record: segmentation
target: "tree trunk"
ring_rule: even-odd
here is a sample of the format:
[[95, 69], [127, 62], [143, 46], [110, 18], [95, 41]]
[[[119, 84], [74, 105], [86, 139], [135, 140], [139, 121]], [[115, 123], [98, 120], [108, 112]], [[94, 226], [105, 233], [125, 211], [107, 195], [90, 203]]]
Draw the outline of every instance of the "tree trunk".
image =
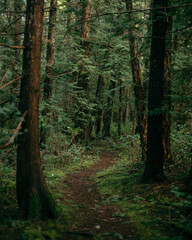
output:
[[[88, 58], [90, 54], [89, 48], [90, 48], [89, 40], [90, 34], [90, 25], [89, 20], [91, 16], [91, 6], [89, 0], [83, 0], [82, 3], [82, 8], [83, 16], [81, 28], [81, 44], [83, 52], [83, 56], [82, 63], [79, 70], [78, 85], [82, 90], [82, 94], [79, 95], [80, 98], [82, 98], [83, 102], [86, 102], [87, 102], [88, 105], [89, 93], [89, 78], [88, 80], [89, 75], [87, 70], [85, 66], [86, 63], [85, 63], [84, 59]], [[91, 128], [90, 124], [89, 119], [85, 119], [85, 121], [80, 121], [78, 122], [78, 126], [80, 126], [84, 132], [84, 139], [86, 143], [88, 142], [91, 134]], [[82, 115], [84, 115], [84, 118], [88, 113], [89, 115], [89, 106], [85, 106], [85, 104], [83, 103], [83, 107], [80, 99], [79, 103], [79, 112], [82, 112]]]
[[166, 30], [167, 26], [166, 17], [166, 7], [169, 0], [154, 0], [153, 8], [160, 8], [165, 7], [164, 9], [158, 10], [154, 10], [153, 20], [152, 43], [151, 47], [150, 66], [149, 86], [148, 103], [148, 123], [147, 146], [147, 159], [142, 179], [143, 183], [156, 182], [160, 182], [164, 181], [165, 177], [163, 167], [164, 160], [163, 139], [163, 113], [164, 89], [164, 71], [165, 67], [164, 64], [166, 49]]
[[189, 194], [191, 195], [192, 193], [192, 165], [188, 176], [186, 180], [186, 185], [187, 189], [186, 189]]
[[[171, 109], [171, 83], [172, 79], [171, 64], [172, 42], [169, 38], [166, 48], [165, 63], [164, 62], [165, 68], [165, 73], [164, 92], [164, 96], [165, 112], [163, 115], [163, 138], [164, 158], [164, 163], [168, 166], [172, 163], [171, 148], [171, 113], [170, 115]], [[172, 30], [172, 16], [168, 16], [167, 31], [169, 34], [169, 36], [172, 36], [172, 34], [170, 34]]]
[[39, 123], [38, 119], [39, 113], [40, 78], [40, 70], [41, 50], [42, 40], [43, 18], [43, 14], [44, 0], [27, 0], [26, 21], [24, 39], [24, 45], [25, 47], [23, 55], [23, 77], [21, 81], [19, 110], [22, 114], [27, 111], [26, 121], [23, 123], [22, 134], [19, 135], [18, 139], [17, 162], [17, 198], [19, 207], [22, 217], [26, 218], [49, 217], [56, 217], [57, 213], [56, 214], [55, 204], [47, 188], [42, 169], [39, 147]]
[[141, 144], [142, 150], [142, 161], [146, 161], [147, 145], [147, 125], [146, 116], [145, 111], [146, 113], [145, 99], [142, 86], [141, 71], [140, 69], [139, 58], [137, 47], [136, 34], [134, 29], [133, 20], [134, 20], [133, 16], [133, 12], [132, 1], [128, 0], [126, 0], [126, 10], [130, 12], [128, 13], [129, 27], [129, 40], [130, 50], [131, 60], [132, 72], [134, 87], [135, 100], [135, 104], [137, 112], [137, 123], [139, 130]]
[[114, 80], [112, 80], [110, 81], [109, 90], [109, 94], [106, 105], [104, 114], [103, 123], [104, 127], [103, 128], [103, 133], [104, 137], [109, 137], [111, 136], [110, 131], [111, 122], [112, 118], [113, 103], [113, 99], [115, 94], [115, 86], [116, 84]]
[[123, 91], [122, 82], [120, 79], [119, 84], [119, 107], [118, 122], [118, 134], [120, 137], [121, 133], [121, 125], [123, 118], [123, 108], [122, 104], [123, 100], [122, 101], [123, 97]]
[[103, 108], [102, 110], [103, 100], [102, 92], [104, 85], [104, 79], [102, 75], [99, 75], [98, 79], [97, 88], [96, 95], [98, 106], [97, 114], [96, 123], [96, 135], [100, 135], [98, 134], [102, 133], [102, 127], [101, 127], [102, 125], [101, 120], [102, 122], [102, 118]]
[[[51, 99], [52, 91], [53, 73], [54, 53], [55, 33], [56, 12], [57, 6], [57, 0], [51, 0], [50, 5], [49, 25], [48, 34], [47, 52], [46, 61], [47, 63], [45, 72], [44, 87], [44, 93], [43, 91], [44, 96], [43, 97], [45, 102], [47, 102]], [[48, 133], [47, 129], [43, 128], [41, 128], [41, 143], [45, 144]], [[42, 114], [44, 117], [49, 113], [49, 109], [47, 107], [43, 110]]]

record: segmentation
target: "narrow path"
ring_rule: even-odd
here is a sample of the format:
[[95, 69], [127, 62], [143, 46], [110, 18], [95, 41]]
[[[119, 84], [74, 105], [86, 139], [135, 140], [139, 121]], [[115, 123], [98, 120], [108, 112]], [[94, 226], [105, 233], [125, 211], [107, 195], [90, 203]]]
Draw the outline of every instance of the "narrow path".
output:
[[100, 161], [94, 164], [91, 168], [74, 173], [68, 175], [65, 181], [67, 188], [67, 196], [68, 202], [72, 205], [76, 205], [79, 207], [75, 213], [76, 215], [74, 221], [74, 223], [69, 231], [70, 237], [69, 239], [102, 239], [106, 240], [117, 239], [137, 239], [134, 229], [130, 224], [125, 224], [125, 222], [129, 222], [128, 218], [116, 216], [119, 211], [119, 207], [115, 205], [109, 204], [103, 204], [102, 202], [104, 199], [102, 195], [98, 193], [94, 179], [95, 174], [100, 171], [106, 169], [114, 163], [115, 155], [110, 153], [104, 153], [103, 150], [100, 154]]

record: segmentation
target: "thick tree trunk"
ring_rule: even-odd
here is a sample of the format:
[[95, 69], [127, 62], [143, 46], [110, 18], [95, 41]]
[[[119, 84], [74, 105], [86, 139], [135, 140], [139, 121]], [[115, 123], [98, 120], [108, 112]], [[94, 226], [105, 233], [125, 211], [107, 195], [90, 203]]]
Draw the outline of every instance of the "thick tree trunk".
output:
[[114, 102], [115, 88], [116, 82], [113, 80], [110, 81], [109, 90], [109, 94], [106, 105], [104, 114], [103, 123], [104, 127], [103, 125], [103, 136], [105, 137], [109, 137], [111, 136], [110, 132], [110, 128], [112, 119], [113, 101]]
[[39, 123], [38, 119], [39, 113], [40, 76], [41, 45], [42, 41], [43, 15], [44, 0], [28, 0], [27, 3], [25, 32], [24, 39], [24, 45], [25, 47], [23, 55], [23, 77], [21, 81], [19, 110], [20, 110], [22, 114], [27, 111], [26, 121], [23, 124], [22, 133], [18, 138], [17, 163], [17, 198], [19, 207], [22, 217], [26, 218], [49, 217], [55, 217], [56, 215], [55, 205], [47, 188], [42, 169], [39, 147]]
[[[128, 13], [129, 27], [129, 40], [130, 50], [131, 60], [132, 72], [134, 87], [135, 100], [135, 104], [137, 112], [137, 123], [139, 130], [141, 144], [142, 150], [142, 161], [146, 161], [147, 145], [147, 126], [146, 113], [145, 99], [142, 86], [141, 71], [140, 69], [139, 58], [137, 47], [136, 34], [134, 28], [133, 22], [134, 18], [132, 13]], [[132, 2], [131, 0], [126, 0], [126, 10], [130, 12], [132, 12], [133, 11]]]
[[147, 159], [143, 176], [142, 180], [146, 183], [151, 182], [162, 182], [165, 178], [163, 167], [164, 162], [163, 135], [163, 112], [164, 90], [164, 70], [165, 68], [164, 63], [166, 51], [166, 30], [167, 26], [166, 17], [166, 7], [168, 3], [168, 0], [154, 0], [153, 8], [165, 7], [164, 9], [158, 10], [154, 10], [153, 21], [152, 43], [151, 47], [150, 66], [149, 86], [148, 103], [148, 123], [147, 146]]
[[[54, 54], [55, 33], [56, 14], [57, 4], [57, 0], [51, 0], [50, 5], [49, 25], [48, 34], [47, 53], [46, 59], [47, 63], [45, 73], [43, 99], [44, 97], [44, 101], [48, 102], [51, 98], [52, 92], [53, 72]], [[41, 128], [41, 143], [45, 144], [48, 133], [47, 129], [43, 128]], [[47, 107], [43, 110], [42, 115], [45, 116], [49, 113], [49, 110]]]

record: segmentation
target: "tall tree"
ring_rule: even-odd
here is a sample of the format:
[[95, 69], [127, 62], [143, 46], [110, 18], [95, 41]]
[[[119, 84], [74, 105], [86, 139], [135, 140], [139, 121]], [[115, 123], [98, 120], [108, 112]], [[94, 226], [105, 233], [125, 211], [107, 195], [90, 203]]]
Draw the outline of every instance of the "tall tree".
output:
[[142, 150], [142, 160], [144, 161], [146, 160], [147, 146], [147, 124], [146, 115], [145, 111], [146, 111], [145, 101], [145, 97], [143, 92], [141, 74], [139, 59], [138, 51], [137, 49], [137, 45], [136, 34], [134, 26], [134, 20], [133, 11], [132, 0], [126, 0], [126, 9], [128, 12], [128, 16], [129, 24], [128, 22], [129, 36], [129, 43], [130, 47], [131, 63], [133, 80], [134, 88], [135, 99], [135, 103], [137, 115], [137, 122], [139, 130], [141, 144]]
[[166, 50], [164, 66], [165, 77], [164, 78], [164, 99], [165, 111], [163, 115], [163, 137], [164, 159], [165, 164], [169, 166], [172, 161], [171, 148], [171, 101], [171, 86], [172, 76], [171, 65], [172, 45], [172, 16], [170, 15], [168, 16], [167, 17], [167, 33], [169, 37], [166, 44]]
[[96, 134], [101, 136], [102, 134], [103, 118], [103, 114], [104, 112], [102, 104], [103, 106], [103, 96], [102, 92], [104, 85], [104, 79], [102, 75], [100, 74], [98, 78], [96, 94], [97, 101], [98, 105], [97, 110], [96, 127]]
[[[55, 33], [56, 25], [55, 27], [56, 19], [56, 14], [57, 4], [57, 0], [51, 0], [50, 5], [49, 25], [48, 34], [47, 52], [46, 61], [47, 63], [45, 72], [44, 87], [44, 97], [43, 95], [44, 101], [48, 102], [50, 100], [52, 93], [53, 72], [54, 54]], [[45, 128], [43, 129], [42, 127], [41, 136], [41, 142], [45, 144], [47, 132]], [[42, 115], [46, 116], [46, 115], [49, 111], [50, 110], [46, 107], [43, 111]]]
[[[90, 35], [90, 26], [91, 8], [90, 1], [88, 0], [83, 0], [80, 2], [82, 5], [82, 11], [83, 17], [82, 15], [81, 33], [81, 37], [82, 57], [82, 63], [79, 70], [78, 85], [78, 87], [82, 90], [82, 94], [81, 95], [83, 101], [88, 102], [89, 96], [89, 76], [88, 72], [86, 68], [86, 62], [88, 57], [89, 59], [90, 51], [90, 45], [89, 41]], [[78, 124], [80, 125], [83, 130], [84, 134], [83, 139], [84, 137], [85, 142], [88, 142], [90, 137], [91, 130], [89, 122], [89, 118], [88, 120], [84, 120], [79, 122]], [[89, 113], [89, 106], [87, 106], [83, 103], [83, 104], [79, 102], [80, 106], [80, 107], [79, 111], [85, 116]]]
[[113, 79], [110, 80], [109, 89], [109, 93], [106, 104], [105, 105], [105, 109], [103, 121], [104, 126], [103, 127], [103, 133], [104, 137], [109, 137], [111, 136], [110, 131], [111, 124], [112, 118], [113, 107], [115, 91], [116, 81]]
[[19, 110], [20, 110], [22, 114], [27, 110], [27, 115], [26, 120], [23, 125], [22, 132], [18, 138], [17, 163], [17, 196], [19, 208], [23, 218], [50, 217], [55, 217], [56, 215], [55, 204], [47, 188], [41, 165], [41, 160], [39, 146], [39, 123], [38, 119], [39, 113], [40, 78], [40, 68], [41, 50], [42, 40], [43, 18], [43, 14], [44, 0], [28, 0], [27, 2], [25, 31], [24, 36], [24, 47], [25, 47], [23, 55], [23, 77], [21, 81]]
[[165, 178], [163, 167], [164, 160], [163, 137], [163, 113], [164, 91], [164, 85], [165, 77], [164, 72], [165, 68], [166, 42], [167, 18], [166, 8], [168, 4], [168, 0], [154, 0], [153, 5], [154, 10], [153, 13], [153, 22], [152, 39], [150, 61], [149, 91], [148, 98], [148, 122], [147, 145], [147, 159], [144, 172], [142, 178], [143, 182], [162, 182]]

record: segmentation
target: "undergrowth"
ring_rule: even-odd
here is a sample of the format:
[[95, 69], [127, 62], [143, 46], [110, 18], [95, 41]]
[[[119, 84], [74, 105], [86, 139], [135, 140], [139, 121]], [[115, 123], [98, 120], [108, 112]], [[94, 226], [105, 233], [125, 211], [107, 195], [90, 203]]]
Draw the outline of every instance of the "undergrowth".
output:
[[134, 155], [131, 153], [127, 154], [127, 148], [125, 148], [127, 140], [122, 143], [120, 142], [116, 144], [115, 148], [121, 150], [117, 163], [106, 170], [100, 172], [96, 175], [95, 179], [98, 189], [105, 198], [104, 202], [118, 204], [122, 210], [121, 216], [127, 216], [130, 220], [127, 224], [133, 223], [138, 231], [142, 239], [151, 240], [167, 240], [165, 239], [177, 240], [192, 239], [192, 197], [185, 192], [185, 186], [183, 181], [186, 177], [187, 171], [181, 173], [177, 172], [172, 172], [167, 175], [167, 180], [164, 185], [146, 184], [141, 184], [141, 178], [144, 168], [144, 164], [139, 161], [139, 149], [128, 149], [136, 154]]
[[[80, 145], [73, 145], [68, 150], [55, 152], [55, 149], [50, 148], [41, 152], [42, 156], [44, 172], [47, 184], [56, 203], [59, 207], [61, 211], [60, 217], [56, 220], [43, 220], [45, 221], [35, 220], [31, 221], [27, 220], [22, 220], [19, 215], [19, 211], [17, 206], [16, 195], [16, 164], [12, 161], [11, 165], [8, 160], [4, 159], [0, 164], [0, 206], [1, 210], [0, 219], [0, 239], [7, 240], [15, 239], [16, 240], [54, 240], [56, 239], [61, 240], [65, 239], [66, 232], [73, 220], [75, 208], [68, 205], [64, 198], [64, 195], [66, 190], [63, 181], [67, 174], [71, 172], [77, 171], [82, 168], [88, 168], [98, 160], [98, 156], [89, 155], [84, 147]], [[15, 161], [15, 156], [12, 157]]]

